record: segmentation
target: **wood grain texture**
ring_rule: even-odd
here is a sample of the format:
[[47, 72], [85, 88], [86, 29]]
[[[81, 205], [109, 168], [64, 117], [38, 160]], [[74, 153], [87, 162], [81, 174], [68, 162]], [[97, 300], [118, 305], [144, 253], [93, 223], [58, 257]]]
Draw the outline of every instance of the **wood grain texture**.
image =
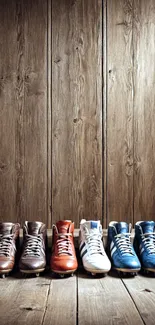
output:
[[7, 221], [11, 220], [15, 222], [18, 220], [22, 224], [25, 219], [47, 221], [47, 211], [50, 204], [49, 201], [50, 182], [47, 187], [47, 172], [49, 161], [47, 165], [47, 150], [50, 151], [47, 145], [47, 126], [49, 113], [47, 113], [47, 2], [35, 1], [11, 0], [13, 1], [1, 1], [0, 6], [0, 13], [1, 17], [0, 30], [1, 41], [0, 52], [0, 109], [0, 144], [1, 148], [0, 157], [0, 219]]
[[72, 219], [78, 228], [81, 218], [92, 219], [101, 219], [106, 229], [110, 220], [122, 220], [133, 223], [141, 219], [155, 219], [155, 213], [155, 155], [154, 150], [155, 132], [154, 128], [155, 120], [154, 106], [155, 102], [154, 90], [155, 78], [155, 4], [153, 0], [108, 0], [104, 1], [100, 0], [48, 0], [44, 1], [38, 0], [0, 0], [0, 221], [19, 221], [22, 225], [25, 220], [42, 220], [49, 228], [52, 223], [64, 218]]
[[102, 78], [102, 17], [102, 1], [84, 0], [77, 1], [67, 0], [52, 1], [52, 180], [52, 197], [52, 206], [53, 222], [65, 218], [70, 218], [75, 221], [78, 227], [80, 218], [96, 219], [102, 219], [102, 98], [101, 94]]
[[154, 325], [155, 315], [155, 307], [154, 309], [155, 303], [155, 283], [154, 278], [141, 276], [139, 275], [138, 277], [134, 278], [127, 279], [123, 279], [123, 281], [137, 308], [139, 312], [144, 323], [144, 324], [149, 325]]
[[135, 200], [134, 203], [134, 220], [135, 222], [142, 219], [149, 220], [155, 218], [155, 149], [154, 151], [155, 145], [155, 108], [154, 110], [155, 102], [155, 62], [154, 58], [155, 48], [155, 2], [152, 0], [145, 1], [141, 0], [139, 1], [135, 1], [134, 16], [134, 92], [134, 168], [134, 196]]
[[15, 1], [5, 1], [1, 0], [0, 3], [0, 220], [6, 220], [11, 221], [15, 220], [16, 216], [16, 172], [15, 167], [16, 163], [15, 152], [15, 136], [16, 114], [17, 102], [15, 94], [16, 84], [16, 67], [17, 63], [16, 46], [16, 6]]
[[24, 63], [25, 61], [25, 76], [24, 111], [23, 124], [24, 122], [24, 176], [25, 180], [24, 193], [24, 204], [25, 218], [28, 220], [39, 220], [47, 222], [47, 199], [48, 195], [47, 190], [47, 143], [48, 139], [47, 132], [47, 116], [48, 118], [47, 109], [47, 1], [38, 0], [36, 1], [28, 1], [24, 2], [24, 20], [25, 56]]
[[132, 34], [133, 0], [108, 0], [107, 5], [107, 71], [108, 75], [107, 84], [107, 225], [110, 220], [124, 220], [132, 222], [133, 220], [133, 57]]
[[30, 278], [23, 280], [22, 278], [18, 279], [9, 277], [4, 280], [5, 281], [1, 280], [0, 283], [1, 290], [0, 291], [0, 307], [1, 321], [1, 325], [14, 324], [20, 325], [21, 324], [25, 325], [27, 324], [42, 325], [47, 306], [46, 305], [48, 298], [50, 285], [51, 281], [47, 279], [41, 278]]
[[25, 217], [24, 204], [24, 184], [25, 184], [24, 155], [25, 142], [24, 135], [24, 108], [25, 74], [24, 70], [25, 68], [24, 63], [25, 55], [25, 48], [24, 25], [24, 13], [23, 0], [15, 1], [16, 5], [16, 24], [14, 27], [16, 30], [17, 35], [15, 40], [16, 44], [16, 54], [17, 58], [16, 71], [16, 95], [17, 105], [16, 110], [15, 141], [16, 165], [16, 215], [13, 220], [21, 223], [25, 220], [22, 219]]
[[88, 278], [83, 276], [78, 278], [78, 303], [79, 309], [78, 316], [79, 320], [78, 324], [81, 325], [89, 324], [102, 325], [112, 324], [119, 325], [138, 325], [136, 324], [142, 325], [143, 323], [138, 313], [132, 300], [126, 291], [122, 283], [121, 279], [108, 276], [102, 279]]
[[18, 273], [14, 273], [5, 279], [0, 279], [0, 305], [1, 325], [25, 324], [44, 325], [73, 325], [77, 324], [82, 325], [105, 325], [109, 324], [122, 325], [154, 325], [155, 309], [155, 285], [154, 278], [146, 277], [139, 275], [133, 278], [118, 278], [116, 274], [112, 273], [102, 278], [89, 276], [81, 271], [73, 277], [67, 277], [63, 279], [57, 278], [52, 278], [50, 274], [45, 273], [38, 278], [31, 276], [24, 278]]
[[62, 324], [67, 325], [76, 325], [77, 300], [77, 293], [76, 276], [74, 275], [73, 277], [69, 277], [64, 279], [53, 279], [51, 283], [48, 300], [47, 304], [47, 308], [44, 320], [44, 325], [58, 325]]

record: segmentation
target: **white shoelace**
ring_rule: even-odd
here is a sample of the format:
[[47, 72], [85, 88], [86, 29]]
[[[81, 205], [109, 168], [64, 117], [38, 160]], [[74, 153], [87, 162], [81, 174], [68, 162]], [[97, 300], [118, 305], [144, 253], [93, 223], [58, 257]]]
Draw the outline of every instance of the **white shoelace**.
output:
[[40, 252], [41, 244], [42, 240], [41, 235], [34, 236], [30, 235], [25, 235], [26, 237], [26, 244], [24, 250], [24, 256], [31, 256], [38, 257], [40, 256]]
[[[0, 255], [3, 255], [8, 257], [10, 254], [10, 250], [12, 243], [13, 235], [11, 234], [9, 235], [0, 235]], [[15, 247], [14, 245], [14, 249], [16, 249]]]
[[119, 234], [115, 236], [118, 247], [122, 254], [123, 255], [128, 253], [129, 254], [133, 255], [132, 247], [130, 239], [131, 235], [130, 233], [123, 233], [125, 234], [121, 233], [123, 234]]
[[155, 233], [153, 232], [151, 233], [146, 233], [141, 236], [142, 237], [142, 241], [147, 249], [149, 254], [155, 254]]
[[70, 236], [72, 236], [72, 234], [70, 233], [60, 233], [56, 235], [58, 236], [58, 238], [56, 242], [58, 250], [58, 255], [71, 255], [71, 256], [73, 255], [72, 248], [70, 240]]
[[90, 255], [96, 254], [100, 254], [104, 255], [104, 251], [102, 247], [101, 246], [101, 234], [98, 232], [92, 231], [90, 234], [86, 228], [85, 237], [86, 241], [89, 247], [89, 251]]

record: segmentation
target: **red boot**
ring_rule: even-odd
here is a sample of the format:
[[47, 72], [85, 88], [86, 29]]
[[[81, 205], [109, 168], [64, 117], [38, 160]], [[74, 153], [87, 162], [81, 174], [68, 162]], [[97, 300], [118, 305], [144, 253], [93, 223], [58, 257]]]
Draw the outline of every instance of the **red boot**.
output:
[[74, 245], [73, 239], [74, 225], [70, 220], [61, 220], [56, 223], [56, 225], [53, 225], [52, 249], [51, 264], [51, 270], [56, 273], [61, 274], [67, 274], [75, 272], [78, 266]]

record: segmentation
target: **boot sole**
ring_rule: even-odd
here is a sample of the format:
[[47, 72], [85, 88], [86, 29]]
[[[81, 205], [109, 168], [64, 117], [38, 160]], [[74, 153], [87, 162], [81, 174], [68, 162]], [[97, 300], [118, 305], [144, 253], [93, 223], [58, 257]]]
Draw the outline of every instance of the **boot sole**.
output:
[[8, 273], [12, 271], [12, 269], [7, 269], [9, 270], [0, 270], [0, 274], [4, 274]]
[[24, 270], [20, 269], [21, 274], [22, 273], [29, 274], [34, 274], [43, 272], [45, 269], [45, 268], [41, 269], [29, 270]]
[[143, 270], [150, 272], [151, 272], [155, 273], [155, 267], [154, 269], [150, 268], [144, 268], [143, 266]]
[[88, 272], [96, 274], [99, 274], [102, 273], [100, 274], [107, 273], [111, 270], [110, 269], [106, 270], [105, 270], [91, 269], [84, 267], [84, 269]]
[[113, 266], [113, 269], [121, 272], [130, 273], [135, 273], [140, 271], [140, 268], [136, 269], [132, 269], [120, 268], [114, 268]]
[[74, 273], [77, 269], [72, 270], [62, 271], [51, 269], [51, 271], [57, 274], [70, 274]]

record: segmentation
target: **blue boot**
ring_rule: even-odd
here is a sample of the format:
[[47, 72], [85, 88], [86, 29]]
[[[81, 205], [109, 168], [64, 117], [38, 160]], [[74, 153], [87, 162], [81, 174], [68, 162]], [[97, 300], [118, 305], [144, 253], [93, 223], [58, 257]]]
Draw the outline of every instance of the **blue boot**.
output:
[[137, 256], [134, 250], [130, 240], [131, 227], [131, 223], [129, 226], [126, 222], [117, 222], [113, 221], [109, 223], [108, 232], [108, 245], [109, 255], [110, 255], [113, 268], [119, 271], [126, 273], [132, 273], [134, 274], [140, 270], [141, 266], [141, 265]]
[[135, 224], [135, 230], [134, 247], [141, 262], [142, 267], [143, 269], [151, 272], [155, 272], [155, 222], [153, 221], [140, 221]]

